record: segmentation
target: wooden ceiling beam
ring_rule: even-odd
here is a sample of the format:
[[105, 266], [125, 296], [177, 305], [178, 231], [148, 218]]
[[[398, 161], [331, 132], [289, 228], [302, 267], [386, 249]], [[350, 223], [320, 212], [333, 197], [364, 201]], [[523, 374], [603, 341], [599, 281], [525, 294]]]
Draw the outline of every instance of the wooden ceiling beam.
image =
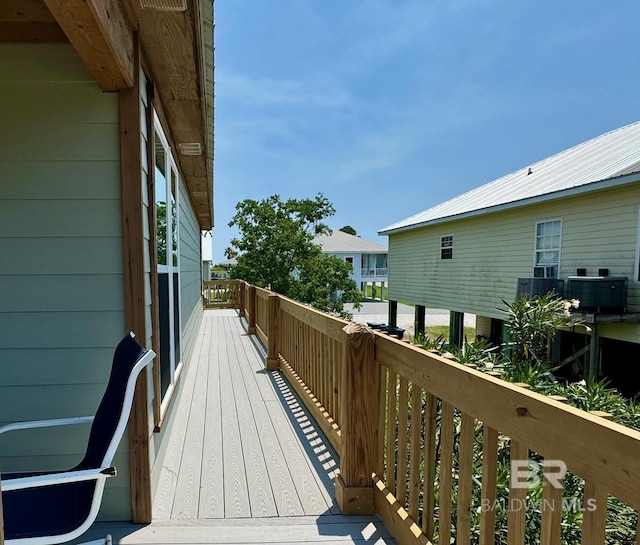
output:
[[54, 18], [50, 12], [41, 0], [3, 0], [0, 4], [0, 21], [7, 22], [55, 22]]
[[60, 43], [68, 42], [67, 37], [59, 25], [55, 22], [8, 22], [0, 20], [0, 42], [5, 43]]
[[132, 88], [134, 80], [133, 41], [133, 30], [128, 21], [128, 16], [121, 1], [113, 0], [44, 0], [44, 2], [92, 74], [103, 91], [116, 91]]

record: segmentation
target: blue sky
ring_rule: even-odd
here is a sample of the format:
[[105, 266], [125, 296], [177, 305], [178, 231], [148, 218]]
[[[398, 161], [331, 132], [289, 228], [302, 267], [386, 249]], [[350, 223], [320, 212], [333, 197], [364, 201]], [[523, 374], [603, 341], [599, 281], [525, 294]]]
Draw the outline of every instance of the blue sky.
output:
[[246, 198], [261, 199], [277, 193], [284, 199], [312, 197], [322, 191], [334, 205], [337, 213], [326, 221], [334, 229], [350, 224], [366, 239], [386, 244], [388, 239], [376, 236], [379, 229], [522, 167], [608, 131], [640, 119], [640, 40], [637, 35], [640, 7], [638, 0], [494, 0], [215, 0], [215, 194], [214, 263], [224, 259], [224, 250], [235, 233], [228, 225], [238, 202]]

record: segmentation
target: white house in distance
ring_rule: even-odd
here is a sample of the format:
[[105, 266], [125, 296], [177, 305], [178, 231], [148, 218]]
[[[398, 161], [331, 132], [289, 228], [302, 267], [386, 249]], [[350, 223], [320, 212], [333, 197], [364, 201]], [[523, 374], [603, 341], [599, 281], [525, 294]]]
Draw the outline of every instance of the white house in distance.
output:
[[388, 251], [387, 247], [335, 229], [329, 234], [316, 236], [313, 242], [322, 248], [323, 253], [336, 256], [352, 264], [353, 269], [352, 278], [363, 292], [370, 283], [381, 299], [385, 285], [388, 281]]
[[211, 280], [211, 267], [213, 259], [213, 254], [211, 232], [209, 231], [201, 231], [201, 243], [202, 265], [202, 277], [205, 282]]
[[561, 333], [554, 360], [559, 361], [577, 353], [584, 353], [582, 364], [585, 374], [606, 376], [620, 388], [627, 386], [630, 394], [640, 389], [640, 369], [636, 364], [640, 355], [640, 122], [607, 133], [514, 172], [420, 213], [385, 227], [378, 233], [389, 236], [390, 301], [409, 301], [420, 307], [446, 308], [452, 311], [452, 338], [459, 337], [463, 312], [477, 315], [477, 333], [499, 342], [503, 340], [504, 301], [513, 301], [519, 293], [545, 293], [552, 287], [566, 297], [579, 299], [583, 320], [589, 323], [591, 331], [581, 328]]

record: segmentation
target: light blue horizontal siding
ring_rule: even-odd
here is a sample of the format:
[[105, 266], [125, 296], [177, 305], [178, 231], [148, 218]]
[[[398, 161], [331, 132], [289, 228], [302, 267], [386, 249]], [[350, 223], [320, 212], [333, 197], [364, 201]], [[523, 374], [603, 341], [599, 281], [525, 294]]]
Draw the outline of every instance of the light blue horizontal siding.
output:
[[122, 240], [120, 236], [106, 237], [86, 237], [48, 238], [44, 233], [42, 237], [26, 238], [5, 238], [0, 234], [0, 255], [7, 257], [0, 259], [0, 276], [16, 275], [20, 276], [38, 274], [67, 275], [122, 275], [122, 262], [113, 258], [122, 252]]
[[[114, 311], [124, 312], [123, 289], [123, 280], [122, 275], [54, 275], [36, 274], [24, 276], [6, 276], [2, 281], [3, 288], [2, 305], [3, 312], [41, 312]], [[25, 281], [31, 289], [24, 291]]]
[[45, 194], [48, 198], [53, 198], [61, 200], [99, 200], [103, 199], [120, 200], [120, 186], [112, 182], [119, 177], [120, 163], [112, 159], [103, 161], [67, 161], [59, 160], [47, 162], [45, 178], [43, 181], [43, 166], [39, 160], [27, 161], [4, 160], [0, 162], [3, 182], [0, 186], [0, 198], [4, 199], [41, 200]]
[[[120, 200], [57, 200], [53, 194], [49, 199], [33, 200], [23, 200], [5, 199], [0, 202], [0, 232], [6, 238], [28, 238], [33, 237], [46, 238], [119, 236], [121, 232], [120, 217]], [[26, 225], [24, 221], [26, 216], [32, 219]]]
[[[70, 45], [0, 44], [0, 177], [0, 371], [0, 418], [2, 422], [94, 414], [107, 383], [114, 346], [124, 334], [124, 311], [120, 183], [118, 95], [102, 93]], [[43, 443], [41, 434], [28, 434], [12, 443], [7, 453], [0, 442], [0, 465], [5, 471], [16, 465], [21, 469], [36, 469], [43, 460], [54, 462], [61, 468], [74, 466], [82, 455], [85, 441], [80, 431], [62, 431], [58, 439]], [[112, 520], [130, 519], [128, 444], [126, 436], [117, 455], [118, 477], [109, 482], [101, 517]]]
[[201, 241], [200, 230], [184, 184], [180, 185], [180, 225], [179, 229], [180, 241], [180, 272], [182, 331], [183, 360], [187, 361], [191, 356], [203, 314], [201, 274]]
[[[104, 362], [110, 362], [113, 355], [113, 346], [102, 348], [91, 347], [87, 348], [23, 348], [6, 348], [0, 349], [0, 359], [2, 372], [0, 374], [0, 387], [7, 386], [27, 386], [31, 385], [52, 386], [71, 384], [85, 384], [96, 383], [103, 384], [108, 380], [109, 370]], [[60, 368], [65, 368], [68, 373], [60, 374]], [[103, 362], [103, 365], [96, 365], [96, 362]], [[27, 368], [29, 373], [24, 373]]]

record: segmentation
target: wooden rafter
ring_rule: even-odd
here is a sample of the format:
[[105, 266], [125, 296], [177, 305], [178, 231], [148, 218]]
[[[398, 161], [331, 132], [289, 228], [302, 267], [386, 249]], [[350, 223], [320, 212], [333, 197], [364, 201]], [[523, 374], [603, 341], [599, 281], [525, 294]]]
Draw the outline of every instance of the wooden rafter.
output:
[[117, 91], [131, 88], [134, 82], [133, 33], [122, 3], [115, 0], [44, 0], [44, 2], [92, 74], [103, 91]]
[[0, 5], [0, 42], [7, 43], [35, 43], [64, 42], [69, 41], [51, 13], [41, 0], [4, 0]]

